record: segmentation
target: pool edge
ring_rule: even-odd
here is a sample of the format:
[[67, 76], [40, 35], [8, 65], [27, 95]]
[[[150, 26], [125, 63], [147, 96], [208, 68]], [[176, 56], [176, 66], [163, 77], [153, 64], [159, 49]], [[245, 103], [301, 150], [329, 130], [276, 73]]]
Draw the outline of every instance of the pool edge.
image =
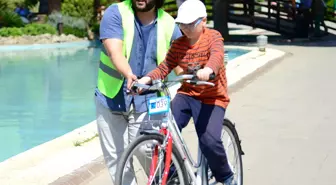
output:
[[82, 41], [63, 42], [59, 43], [41, 44], [20, 45], [0, 45], [0, 54], [1, 52], [12, 51], [17, 51], [32, 50], [43, 49], [64, 48], [77, 47], [82, 48], [93, 47], [97, 46], [100, 42], [99, 40], [80, 40]]

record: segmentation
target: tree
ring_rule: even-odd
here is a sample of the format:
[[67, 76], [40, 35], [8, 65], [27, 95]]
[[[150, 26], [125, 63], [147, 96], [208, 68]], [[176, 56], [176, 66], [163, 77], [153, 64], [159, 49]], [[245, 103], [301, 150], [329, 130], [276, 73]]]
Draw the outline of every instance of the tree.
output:
[[48, 0], [39, 0], [40, 4], [39, 5], [39, 13], [44, 14], [48, 14]]
[[54, 11], [56, 11], [60, 12], [61, 10], [61, 0], [48, 0], [48, 14], [50, 14]]
[[94, 18], [97, 19], [98, 11], [98, 10], [100, 6], [100, 0], [94, 0]]

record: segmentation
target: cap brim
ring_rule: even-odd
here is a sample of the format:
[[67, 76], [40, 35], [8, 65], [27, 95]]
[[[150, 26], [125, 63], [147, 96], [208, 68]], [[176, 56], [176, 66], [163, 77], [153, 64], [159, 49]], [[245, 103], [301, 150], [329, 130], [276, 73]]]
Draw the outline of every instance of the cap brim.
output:
[[196, 20], [198, 19], [189, 18], [189, 19], [185, 17], [182, 18], [182, 16], [177, 16], [177, 18], [175, 20], [176, 23], [189, 24], [195, 21]]

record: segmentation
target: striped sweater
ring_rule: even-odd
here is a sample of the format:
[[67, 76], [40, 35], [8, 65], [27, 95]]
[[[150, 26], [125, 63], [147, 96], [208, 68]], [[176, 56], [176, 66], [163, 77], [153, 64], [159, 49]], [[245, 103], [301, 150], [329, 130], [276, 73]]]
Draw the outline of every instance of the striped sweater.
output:
[[224, 57], [224, 48], [223, 39], [220, 33], [215, 30], [206, 28], [197, 43], [190, 45], [187, 38], [183, 36], [174, 41], [171, 46], [164, 61], [154, 70], [147, 74], [151, 79], [164, 79], [176, 66], [180, 66], [183, 70], [184, 74], [188, 74], [191, 69], [207, 67], [211, 68], [215, 72], [216, 76], [214, 80], [209, 81], [215, 83], [214, 87], [203, 85], [199, 85], [195, 86], [185, 82], [183, 82], [181, 87], [178, 89], [177, 93], [185, 94], [191, 96], [205, 104], [210, 104], [220, 106], [224, 108], [228, 106], [230, 100], [227, 91], [227, 81], [225, 72]]

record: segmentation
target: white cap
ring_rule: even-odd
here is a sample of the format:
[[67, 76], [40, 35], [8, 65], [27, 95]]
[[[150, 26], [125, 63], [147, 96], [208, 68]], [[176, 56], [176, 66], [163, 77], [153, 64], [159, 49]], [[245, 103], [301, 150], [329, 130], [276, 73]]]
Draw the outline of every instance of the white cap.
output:
[[205, 7], [204, 3], [199, 0], [185, 0], [178, 9], [177, 17], [175, 20], [176, 23], [188, 24], [193, 22], [199, 18], [207, 17], [206, 7]]

